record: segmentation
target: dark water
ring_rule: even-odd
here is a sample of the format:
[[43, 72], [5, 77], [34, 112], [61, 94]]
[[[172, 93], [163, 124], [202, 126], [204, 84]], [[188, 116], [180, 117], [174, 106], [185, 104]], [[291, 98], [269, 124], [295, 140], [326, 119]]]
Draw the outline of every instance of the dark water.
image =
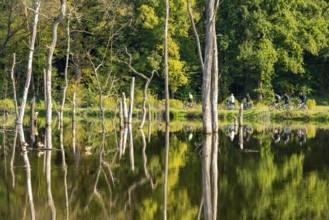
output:
[[[143, 133], [136, 126], [132, 130], [132, 147], [128, 135], [126, 146], [120, 144], [125, 137], [118, 129], [116, 133], [108, 122], [107, 127], [108, 132], [105, 138], [104, 148], [102, 148], [102, 137], [99, 123], [91, 121], [77, 123], [76, 147], [74, 152], [72, 145], [71, 127], [69, 122], [64, 133], [65, 163], [63, 163], [63, 155], [61, 150], [42, 151], [30, 150], [25, 155], [18, 146], [13, 151], [14, 133], [12, 129], [0, 130], [0, 173], [0, 219], [39, 219], [165, 219], [197, 219], [200, 207], [206, 207], [199, 218], [204, 220], [204, 215], [217, 219], [329, 219], [328, 205], [329, 195], [329, 130], [312, 125], [266, 126], [248, 126], [240, 130], [228, 125], [223, 125], [217, 136], [202, 136], [200, 124], [186, 122], [171, 125], [169, 135], [169, 148], [166, 152], [166, 133], [163, 125], [153, 124], [150, 133], [146, 125]], [[58, 132], [54, 130], [53, 141], [55, 150], [60, 148]], [[37, 142], [43, 140], [41, 125]], [[215, 145], [218, 139], [218, 153]], [[92, 147], [90, 151], [86, 150], [88, 146]], [[29, 137], [28, 130], [25, 135]]]

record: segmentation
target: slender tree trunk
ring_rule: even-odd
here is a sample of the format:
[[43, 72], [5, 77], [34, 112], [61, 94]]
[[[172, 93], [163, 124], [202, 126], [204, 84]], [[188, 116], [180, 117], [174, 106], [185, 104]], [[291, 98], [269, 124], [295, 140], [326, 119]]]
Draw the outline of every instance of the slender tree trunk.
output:
[[19, 115], [19, 111], [17, 102], [16, 87], [16, 83], [14, 75], [14, 71], [16, 63], [16, 55], [17, 54], [13, 53], [13, 62], [11, 70], [11, 77], [13, 88], [13, 94], [15, 110], [16, 122], [17, 122]]
[[203, 75], [202, 94], [202, 101], [203, 123], [203, 133], [208, 133], [206, 134], [212, 133], [212, 114], [211, 93], [211, 79], [213, 67], [214, 51], [214, 32], [213, 34], [214, 29], [213, 24], [214, 26], [213, 18], [214, 20], [214, 0], [207, 0], [206, 19], [206, 41], [205, 52], [204, 71]]
[[[63, 94], [62, 101], [60, 109], [60, 115], [59, 119], [60, 127], [60, 133], [61, 133], [60, 137], [63, 138], [63, 113], [66, 97], [66, 93], [68, 85], [68, 81], [67, 76], [69, 62], [70, 50], [70, 15], [69, 13], [67, 20], [67, 47], [66, 60], [64, 73], [65, 81], [65, 85], [63, 89]], [[64, 147], [61, 143], [61, 145], [62, 151]], [[63, 141], [60, 142], [63, 143]]]
[[195, 24], [194, 20], [191, 6], [190, 1], [191, 0], [187, 0], [187, 8], [191, 23], [193, 30], [193, 32], [195, 37], [198, 50], [199, 60], [202, 72], [204, 72], [204, 63], [202, 54], [201, 45], [199, 37]]
[[48, 127], [46, 135], [46, 144], [45, 144], [47, 148], [52, 148], [52, 133], [51, 135], [52, 129], [51, 130], [52, 122], [52, 88], [51, 84], [52, 76], [52, 69], [53, 55], [57, 42], [57, 29], [59, 24], [64, 18], [66, 10], [66, 0], [61, 0], [60, 3], [60, 14], [55, 20], [52, 27], [52, 41], [49, 47], [47, 57], [46, 79], [46, 92], [47, 96], [46, 117], [46, 127]]
[[145, 84], [144, 90], [144, 94], [142, 104], [142, 118], [141, 123], [139, 127], [139, 128], [143, 128], [145, 122], [146, 116], [146, 109], [147, 93], [148, 87], [154, 75], [154, 72], [156, 71], [153, 71], [151, 76], [147, 81]]
[[97, 69], [94, 73], [96, 78], [98, 90], [99, 96], [99, 106], [101, 114], [102, 126], [102, 133], [105, 134], [105, 115], [103, 107], [103, 101], [102, 90], [99, 79], [97, 71]]
[[131, 124], [132, 122], [133, 107], [134, 103], [134, 95], [135, 81], [135, 77], [132, 77], [131, 85], [130, 90], [130, 99], [129, 108], [128, 119], [128, 123]]
[[33, 24], [31, 40], [29, 46], [29, 50], [30, 48], [29, 54], [27, 68], [26, 79], [24, 88], [23, 93], [22, 101], [21, 103], [19, 116], [17, 122], [20, 132], [20, 139], [21, 143], [25, 143], [25, 140], [23, 128], [23, 121], [25, 110], [27, 99], [28, 92], [30, 84], [31, 79], [32, 67], [33, 58], [35, 41], [37, 32], [38, 17], [39, 15], [40, 3], [36, 2], [34, 6], [35, 15]]
[[169, 12], [169, 0], [166, 0], [166, 6], [165, 21], [164, 40], [164, 66], [165, 84], [165, 94], [166, 100], [165, 104], [166, 112], [166, 124], [168, 124], [170, 123], [169, 104], [169, 80], [168, 61], [168, 30]]
[[30, 117], [31, 137], [32, 143], [36, 142], [35, 141], [35, 131], [34, 133], [35, 129], [35, 97], [33, 97], [31, 101], [30, 108]]
[[128, 132], [129, 144], [130, 160], [131, 166], [131, 170], [134, 171], [134, 149], [133, 140], [132, 125], [130, 124], [128, 124]]
[[123, 91], [122, 95], [122, 99], [123, 111], [124, 123], [128, 123], [128, 114], [126, 100], [125, 94]]
[[120, 129], [123, 129], [124, 128], [124, 124], [123, 109], [123, 102], [122, 100], [119, 104], [119, 108], [120, 122]]
[[145, 86], [144, 89], [144, 93], [142, 105], [142, 118], [141, 123], [139, 127], [140, 128], [142, 128], [145, 122], [146, 114], [146, 107], [145, 107], [147, 99], [147, 90], [156, 70], [153, 70], [151, 75], [152, 76], [148, 77], [142, 73], [138, 72], [132, 65], [132, 57], [130, 53], [129, 53], [127, 48], [125, 48], [125, 51], [126, 53], [129, 57], [129, 63], [124, 62], [120, 62], [128, 66], [131, 71], [136, 75], [141, 77], [146, 80]]

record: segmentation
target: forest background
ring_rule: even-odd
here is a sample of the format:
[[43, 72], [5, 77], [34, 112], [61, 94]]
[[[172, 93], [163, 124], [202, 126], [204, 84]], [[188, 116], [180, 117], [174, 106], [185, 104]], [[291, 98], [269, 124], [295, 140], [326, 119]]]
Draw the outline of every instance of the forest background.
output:
[[[253, 99], [266, 102], [272, 100], [274, 91], [280, 94], [287, 91], [292, 97], [302, 92], [322, 105], [329, 105], [329, 75], [328, 46], [329, 2], [322, 0], [255, 0], [251, 1], [239, 0], [227, 1], [223, 0], [220, 4], [216, 17], [216, 30], [218, 42], [219, 90], [219, 103], [233, 92], [240, 101], [249, 92]], [[163, 41], [165, 10], [165, 2], [154, 0], [72, 0], [67, 2], [67, 15], [58, 27], [58, 40], [53, 60], [52, 96], [57, 109], [62, 96], [67, 46], [67, 27], [69, 18], [70, 32], [70, 53], [68, 73], [69, 83], [67, 94], [67, 105], [70, 105], [74, 91], [77, 91], [77, 97], [80, 108], [94, 107], [98, 105], [97, 83], [93, 73], [93, 63], [105, 62], [98, 71], [105, 100], [105, 106], [114, 105], [118, 96], [123, 92], [129, 93], [131, 77], [135, 74], [128, 65], [131, 54], [131, 67], [149, 78], [154, 70], [159, 74], [155, 74], [149, 88], [149, 101], [164, 100]], [[168, 36], [169, 79], [170, 99], [187, 100], [188, 92], [192, 93], [197, 101], [201, 101], [202, 75], [196, 42], [187, 8], [187, 0], [172, 0], [170, 4], [170, 12]], [[13, 91], [11, 85], [10, 73], [13, 62], [13, 53], [16, 54], [15, 74], [18, 100], [23, 92], [29, 50], [28, 46], [33, 22], [33, 1], [9, 0], [1, 0], [0, 5], [0, 97], [3, 105], [8, 105], [8, 101], [13, 99]], [[52, 24], [59, 11], [58, 1], [45, 1], [41, 1], [37, 36], [34, 51], [31, 89], [28, 97], [36, 96], [38, 104], [44, 99], [44, 70], [47, 64], [47, 50], [52, 38]], [[203, 48], [205, 43], [205, 1], [190, 0], [197, 31]], [[145, 79], [136, 76], [135, 94], [137, 104], [142, 102]]]

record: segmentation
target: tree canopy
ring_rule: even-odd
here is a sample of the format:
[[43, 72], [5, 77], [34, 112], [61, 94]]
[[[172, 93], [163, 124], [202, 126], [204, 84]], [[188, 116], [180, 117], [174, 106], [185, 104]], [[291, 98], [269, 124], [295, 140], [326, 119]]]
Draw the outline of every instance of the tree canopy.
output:
[[[231, 92], [241, 99], [248, 91], [254, 99], [269, 100], [273, 98], [273, 92], [282, 93], [286, 91], [292, 96], [301, 91], [323, 103], [327, 103], [328, 86], [325, 86], [328, 78], [327, 70], [328, 64], [328, 2], [324, 0], [297, 0], [293, 1], [283, 0], [266, 0], [248, 1], [235, 0], [222, 2], [216, 15], [216, 28], [218, 44], [218, 61], [220, 81], [219, 98], [223, 101]], [[88, 53], [97, 61], [104, 53], [108, 43], [110, 51], [105, 59], [105, 64], [98, 74], [102, 82], [111, 81], [110, 75], [116, 78], [115, 85], [115, 92], [128, 91], [132, 73], [130, 69], [120, 63], [129, 59], [123, 50], [126, 46], [132, 55], [133, 67], [149, 76], [153, 70], [159, 71], [150, 86], [150, 95], [160, 99], [164, 99], [163, 84], [163, 36], [165, 13], [165, 6], [163, 2], [144, 0], [133, 1], [117, 0], [113, 1], [103, 0], [89, 1], [73, 0], [68, 3], [67, 10], [71, 19], [71, 54], [69, 64], [69, 85], [68, 92], [72, 91], [72, 86], [78, 86], [82, 94], [81, 101], [82, 106], [95, 106], [97, 93], [96, 83], [92, 76], [92, 69], [87, 58]], [[197, 100], [201, 100], [202, 71], [199, 63], [197, 49], [187, 10], [187, 2], [183, 0], [170, 1], [170, 13], [168, 34], [169, 78], [170, 94], [172, 98], [187, 99], [188, 92], [192, 93]], [[1, 12], [0, 19], [0, 83], [3, 88], [9, 88], [10, 75], [9, 71], [12, 64], [12, 53], [16, 53], [17, 61], [15, 72], [19, 90], [18, 98], [22, 92], [25, 77], [28, 48], [27, 43], [30, 37], [33, 18], [32, 1], [28, 1], [25, 6], [21, 1], [4, 0], [0, 4]], [[47, 46], [51, 40], [51, 24], [59, 9], [58, 3], [42, 3], [40, 10], [40, 18], [34, 55], [33, 70], [33, 80], [37, 97], [43, 98], [43, 70], [46, 64]], [[53, 95], [56, 102], [60, 99], [64, 73], [66, 49], [66, 22], [62, 22], [58, 28], [59, 40], [55, 51], [53, 65]], [[191, 1], [194, 19], [202, 45], [205, 41], [205, 2]], [[141, 78], [136, 80], [137, 95], [142, 94], [144, 82]], [[75, 85], [74, 81], [78, 65], [81, 69], [80, 84]], [[0, 99], [12, 97], [11, 89], [1, 91]], [[106, 92], [109, 84], [105, 82], [102, 89]]]

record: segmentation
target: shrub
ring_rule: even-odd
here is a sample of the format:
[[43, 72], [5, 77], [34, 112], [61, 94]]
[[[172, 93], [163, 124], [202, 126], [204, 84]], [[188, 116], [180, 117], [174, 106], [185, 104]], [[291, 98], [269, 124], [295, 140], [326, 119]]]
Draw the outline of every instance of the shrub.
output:
[[316, 106], [316, 102], [315, 99], [308, 99], [306, 102], [306, 103], [308, 107], [308, 108], [312, 110], [313, 108], [314, 110]]
[[170, 108], [176, 109], [180, 109], [184, 108], [184, 105], [182, 101], [174, 99], [170, 99], [169, 104], [170, 102]]
[[2, 110], [6, 110], [12, 112], [10, 111], [14, 111], [15, 107], [14, 105], [14, 101], [11, 99], [4, 99], [0, 100], [0, 109]]

